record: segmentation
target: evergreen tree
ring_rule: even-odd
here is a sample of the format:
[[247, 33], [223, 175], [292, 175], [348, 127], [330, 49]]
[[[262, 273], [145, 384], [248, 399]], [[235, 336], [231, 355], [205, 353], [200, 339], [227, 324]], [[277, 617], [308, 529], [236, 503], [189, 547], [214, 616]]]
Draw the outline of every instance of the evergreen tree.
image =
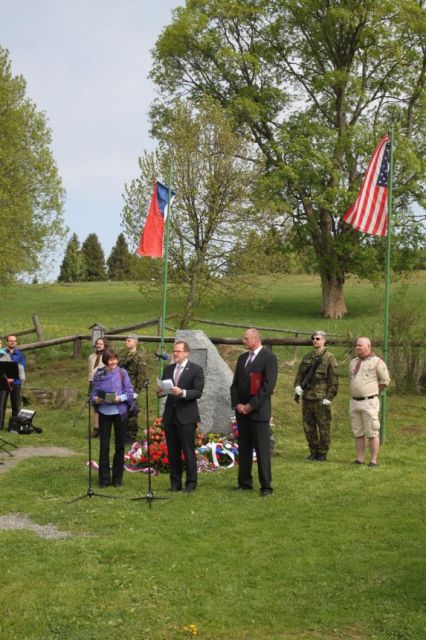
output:
[[101, 281], [106, 280], [107, 276], [106, 269], [104, 252], [96, 233], [90, 233], [87, 237], [85, 241], [83, 242], [81, 250], [85, 260], [86, 268], [85, 280], [90, 281]]
[[131, 256], [124, 235], [120, 233], [107, 261], [108, 271], [108, 278], [111, 280], [119, 281], [131, 279]]
[[67, 245], [63, 261], [62, 262], [58, 279], [58, 282], [77, 282], [85, 280], [86, 268], [85, 259], [80, 247], [79, 239], [75, 232], [71, 237]]

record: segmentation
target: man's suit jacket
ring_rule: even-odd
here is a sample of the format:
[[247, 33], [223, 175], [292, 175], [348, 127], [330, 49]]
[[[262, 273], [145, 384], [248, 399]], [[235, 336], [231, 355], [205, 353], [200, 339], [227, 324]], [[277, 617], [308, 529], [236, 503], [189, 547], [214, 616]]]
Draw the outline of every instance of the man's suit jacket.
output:
[[[171, 420], [174, 408], [178, 419], [183, 424], [197, 423], [200, 419], [200, 416], [198, 408], [197, 399], [201, 397], [204, 385], [204, 373], [202, 367], [188, 360], [187, 364], [182, 372], [177, 386], [186, 391], [186, 398], [168, 395], [165, 405], [163, 416], [164, 425], [167, 425]], [[173, 379], [176, 364], [172, 364], [165, 367], [163, 374], [162, 379]]]
[[[278, 364], [276, 356], [269, 351], [262, 347], [253, 361], [250, 365], [245, 366], [250, 352], [243, 353], [238, 359], [231, 388], [231, 402], [234, 409], [238, 403], [246, 404], [248, 403], [253, 407], [253, 411], [247, 416], [254, 421], [269, 421], [271, 417], [271, 396], [274, 390], [276, 384], [278, 372]], [[250, 373], [257, 373], [262, 375], [262, 383], [258, 392], [256, 395], [250, 395]]]

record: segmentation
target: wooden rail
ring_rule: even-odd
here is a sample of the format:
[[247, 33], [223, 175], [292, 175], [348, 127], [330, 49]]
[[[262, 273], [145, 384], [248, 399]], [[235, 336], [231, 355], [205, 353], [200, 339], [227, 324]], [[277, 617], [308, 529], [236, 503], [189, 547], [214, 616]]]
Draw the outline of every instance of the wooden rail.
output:
[[2, 337], [3, 341], [7, 335], [13, 335], [17, 337], [28, 335], [35, 333], [37, 335], [38, 341], [43, 341], [43, 334], [39, 320], [37, 314], [32, 315], [33, 324], [33, 328], [27, 330], [15, 332], [11, 331], [6, 334]]
[[[68, 343], [73, 343], [74, 357], [80, 357], [81, 353], [81, 346], [83, 341], [91, 341], [91, 335], [73, 335], [27, 344], [19, 345], [19, 349], [23, 351], [28, 351], [40, 349]], [[275, 347], [290, 346], [296, 347], [303, 346], [311, 346], [313, 342], [309, 339], [301, 338], [279, 338], [263, 337], [262, 344], [266, 347], [271, 348]], [[220, 336], [210, 336], [209, 338], [214, 345], [237, 345], [242, 346], [241, 338], [232, 338]], [[336, 346], [353, 346], [354, 340], [347, 338], [329, 338], [328, 344]], [[160, 344], [161, 340], [161, 336], [138, 336], [139, 343], [153, 343]], [[123, 341], [125, 336], [118, 334], [104, 334], [109, 341]], [[170, 344], [174, 344], [175, 338], [169, 336], [164, 339], [165, 343]], [[404, 346], [404, 345], [390, 340], [389, 346]], [[374, 345], [379, 346], [383, 345], [383, 340], [374, 340]], [[412, 346], [423, 346], [423, 342], [415, 342]]]

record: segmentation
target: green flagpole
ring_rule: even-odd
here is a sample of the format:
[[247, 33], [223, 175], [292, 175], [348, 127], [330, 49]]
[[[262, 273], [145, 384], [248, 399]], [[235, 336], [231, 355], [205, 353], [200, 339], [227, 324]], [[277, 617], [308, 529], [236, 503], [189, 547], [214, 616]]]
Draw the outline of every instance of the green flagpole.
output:
[[[392, 197], [393, 175], [393, 145], [394, 129], [392, 125], [390, 136], [390, 156], [388, 182], [388, 194], [387, 209], [388, 213], [387, 228], [386, 262], [385, 271], [385, 288], [384, 311], [384, 319], [383, 354], [384, 360], [387, 364], [388, 356], [389, 315], [390, 299], [390, 292], [391, 252], [392, 215]], [[380, 442], [383, 443], [386, 436], [386, 422], [387, 400], [387, 389], [385, 388], [382, 395], [381, 411]]]
[[[172, 186], [172, 159], [169, 166], [168, 191], [167, 214], [165, 227], [163, 263], [163, 295], [162, 302], [161, 325], [161, 330], [160, 353], [164, 353], [165, 345], [165, 325], [166, 321], [167, 299], [168, 275], [168, 264], [169, 242], [169, 235], [171, 211]], [[160, 358], [159, 363], [159, 377], [161, 380], [164, 366], [164, 361]], [[161, 402], [159, 397], [158, 399], [157, 404], [157, 415], [159, 415]]]

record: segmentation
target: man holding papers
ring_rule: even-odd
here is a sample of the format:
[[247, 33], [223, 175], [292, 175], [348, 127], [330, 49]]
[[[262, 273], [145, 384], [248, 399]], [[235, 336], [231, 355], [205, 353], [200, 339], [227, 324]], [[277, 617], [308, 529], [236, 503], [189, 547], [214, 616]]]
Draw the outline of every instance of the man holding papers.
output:
[[204, 384], [204, 375], [202, 367], [189, 361], [189, 345], [183, 341], [174, 343], [173, 352], [174, 363], [165, 367], [162, 378], [162, 384], [158, 384], [157, 391], [158, 396], [167, 395], [163, 416], [163, 420], [170, 463], [170, 492], [182, 491], [182, 477], [183, 469], [182, 454], [184, 454], [186, 474], [185, 493], [191, 493], [196, 489], [197, 481], [197, 464], [195, 450], [195, 433], [197, 423], [200, 419], [197, 400], [202, 395]]
[[238, 489], [249, 490], [253, 489], [252, 466], [253, 448], [256, 452], [261, 496], [265, 497], [272, 494], [271, 479], [271, 446], [270, 437], [271, 397], [277, 381], [278, 365], [276, 356], [262, 346], [260, 333], [254, 328], [246, 330], [243, 341], [248, 350], [238, 358], [233, 381], [230, 391], [232, 405], [236, 412], [238, 427], [239, 461]]

